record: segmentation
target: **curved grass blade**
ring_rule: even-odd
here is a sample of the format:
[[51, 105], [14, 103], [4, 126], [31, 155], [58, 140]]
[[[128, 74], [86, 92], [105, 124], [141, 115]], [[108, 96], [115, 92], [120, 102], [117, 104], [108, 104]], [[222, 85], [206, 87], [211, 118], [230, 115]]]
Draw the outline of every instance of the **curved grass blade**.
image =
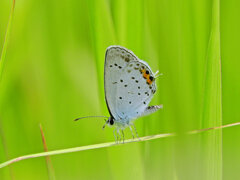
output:
[[3, 70], [5, 62], [5, 59], [7, 48], [8, 43], [11, 29], [12, 22], [15, 6], [15, 0], [13, 0], [13, 2], [9, 18], [7, 27], [4, 40], [3, 45], [3, 46], [0, 59], [0, 82], [1, 82]]
[[[51, 161], [50, 156], [46, 156], [46, 161], [48, 172], [48, 176], [50, 180], [55, 180], [55, 178], [56, 180], [54, 171]], [[41, 134], [43, 144], [44, 148], [44, 151], [47, 152], [48, 152], [47, 144], [46, 141], [42, 127], [42, 126], [40, 123], [39, 126]]]
[[[130, 143], [139, 142], [150, 141], [151, 140], [163, 138], [167, 137], [171, 137], [176, 136], [176, 133], [164, 133], [166, 134], [149, 135], [151, 136], [139, 137], [140, 141], [139, 140], [135, 140], [129, 139], [124, 141], [124, 144], [117, 144], [114, 142], [110, 142], [98, 144], [90, 145], [79, 147], [64, 149], [52, 151], [45, 152], [27, 155], [21, 156], [2, 163], [0, 164], [0, 168], [6, 167], [7, 166], [11, 164], [22, 160], [40, 157], [62, 154], [76, 152], [89, 150], [96, 149], [104, 148], [114, 146], [118, 146]], [[229, 124], [221, 126], [203, 129], [198, 130], [194, 130], [186, 133], [187, 134], [195, 134], [207, 131], [213, 130], [217, 130], [229, 127], [240, 125], [240, 122], [236, 122], [236, 123]]]

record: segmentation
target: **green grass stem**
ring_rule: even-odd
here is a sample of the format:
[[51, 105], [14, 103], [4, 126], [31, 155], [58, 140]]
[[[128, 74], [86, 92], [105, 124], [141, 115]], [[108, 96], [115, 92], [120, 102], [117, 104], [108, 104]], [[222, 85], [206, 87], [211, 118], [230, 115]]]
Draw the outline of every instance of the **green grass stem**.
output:
[[3, 45], [3, 46], [0, 59], [0, 82], [1, 82], [3, 70], [4, 69], [5, 59], [7, 48], [8, 43], [11, 29], [13, 16], [15, 7], [15, 0], [13, 0], [12, 6], [9, 18], [7, 27], [4, 40]]
[[[140, 142], [148, 141], [167, 137], [172, 137], [177, 135], [174, 133], [166, 133], [164, 134], [151, 135], [149, 136], [141, 137], [138, 139], [133, 139], [135, 140], [129, 139], [125, 140], [124, 143], [125, 144], [121, 143], [110, 142], [84, 146], [71, 148], [44, 152], [33, 154], [26, 155], [18, 157], [2, 163], [0, 164], [0, 168], [2, 168], [14, 163], [22, 160], [40, 157], [44, 157], [54, 155], [69, 153], [83, 151], [95, 149], [105, 148], [108, 147], [124, 145], [129, 143]], [[207, 128], [206, 129], [194, 130], [187, 133], [185, 134], [195, 134], [211, 130], [223, 129], [224, 128], [231, 127], [235, 126], [240, 125], [240, 122], [236, 122], [236, 123], [229, 124], [217, 127]]]

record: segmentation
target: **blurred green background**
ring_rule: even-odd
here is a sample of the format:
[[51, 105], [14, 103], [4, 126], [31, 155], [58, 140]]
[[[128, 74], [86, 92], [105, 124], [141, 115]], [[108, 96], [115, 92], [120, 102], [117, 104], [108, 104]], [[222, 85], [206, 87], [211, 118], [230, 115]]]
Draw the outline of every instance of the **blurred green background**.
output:
[[[158, 70], [164, 75], [157, 79], [158, 90], [151, 104], [163, 104], [164, 108], [156, 113], [137, 120], [136, 125], [140, 136], [172, 132], [178, 132], [180, 136], [107, 148], [53, 156], [51, 158], [55, 178], [61, 180], [72, 179], [138, 179], [181, 180], [217, 180], [221, 179], [232, 180], [240, 179], [240, 142], [240, 127], [233, 127], [222, 130], [215, 130], [194, 135], [182, 135], [186, 131], [217, 126], [239, 121], [240, 117], [239, 109], [240, 105], [240, 56], [239, 51], [240, 33], [240, 1], [234, 0], [89, 0], [16, 0], [16, 4], [0, 89], [0, 162], [26, 154], [36, 153], [44, 151], [38, 123], [42, 124], [49, 150], [53, 150], [113, 141], [113, 129], [107, 128], [103, 131], [102, 126], [105, 122], [100, 119], [88, 119], [77, 122], [72, 121], [77, 117], [89, 115], [108, 115], [104, 98], [103, 75], [105, 50], [110, 45], [122, 45], [131, 50], [141, 59], [147, 61], [154, 71]], [[45, 157], [20, 161], [0, 170], [0, 180], [55, 179], [48, 175]], [[0, 50], [2, 48], [12, 2], [8, 0], [0, 0]], [[127, 137], [131, 138], [129, 130], [126, 130]]]

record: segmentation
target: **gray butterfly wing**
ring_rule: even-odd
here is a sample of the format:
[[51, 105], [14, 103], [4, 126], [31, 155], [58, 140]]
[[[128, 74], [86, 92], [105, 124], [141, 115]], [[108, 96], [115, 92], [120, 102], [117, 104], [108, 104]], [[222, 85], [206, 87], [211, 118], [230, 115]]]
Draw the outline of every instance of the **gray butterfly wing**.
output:
[[105, 98], [109, 112], [114, 118], [115, 119], [119, 119], [121, 118], [118, 113], [117, 108], [117, 103], [118, 99], [116, 98], [117, 90], [117, 84], [120, 83], [120, 77], [126, 67], [129, 63], [133, 61], [137, 61], [137, 57], [130, 51], [122, 47], [118, 46], [111, 46], [107, 48], [105, 56], [104, 76], [104, 80]]
[[118, 46], [111, 46], [106, 50], [105, 63], [105, 74], [104, 78], [105, 92], [105, 96], [108, 108], [110, 113], [116, 120], [123, 119], [133, 119], [141, 115], [146, 109], [153, 96], [156, 91], [156, 87], [153, 73], [147, 63], [138, 59], [134, 54], [134, 53], [122, 47]]
[[[134, 119], [142, 115], [150, 102], [153, 96], [156, 91], [156, 87], [154, 75], [147, 63], [141, 60], [136, 60], [138, 61], [133, 61], [131, 62], [125, 67], [123, 72], [120, 77], [120, 83], [117, 84], [116, 98], [118, 98], [116, 108], [117, 106], [117, 112], [119, 116], [123, 119]], [[151, 81], [150, 79], [151, 76]]]

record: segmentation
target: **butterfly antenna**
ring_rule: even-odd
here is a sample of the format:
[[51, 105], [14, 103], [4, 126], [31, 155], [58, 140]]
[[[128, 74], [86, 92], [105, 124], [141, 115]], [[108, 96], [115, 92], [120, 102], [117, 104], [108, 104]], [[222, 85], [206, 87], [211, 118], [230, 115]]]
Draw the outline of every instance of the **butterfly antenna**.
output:
[[[110, 118], [106, 116], [83, 116], [85, 117], [81, 117], [74, 120], [75, 121], [77, 121], [81, 119], [90, 118]], [[106, 121], [106, 120], [105, 119], [105, 121]]]

